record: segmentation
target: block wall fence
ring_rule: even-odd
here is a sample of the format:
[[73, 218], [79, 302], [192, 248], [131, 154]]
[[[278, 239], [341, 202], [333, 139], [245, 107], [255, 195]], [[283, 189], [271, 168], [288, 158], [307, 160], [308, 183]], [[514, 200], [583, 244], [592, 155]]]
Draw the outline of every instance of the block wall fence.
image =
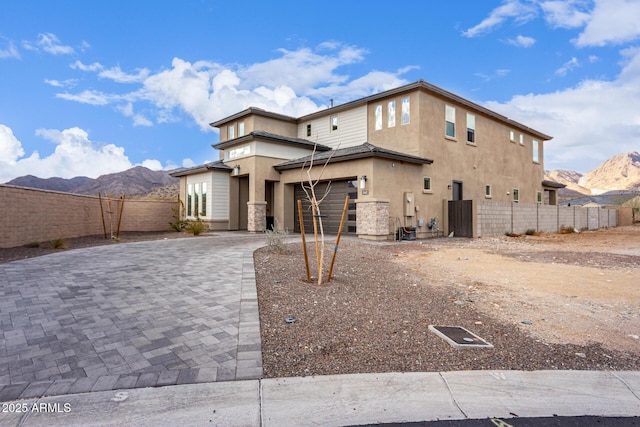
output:
[[[69, 238], [92, 235], [102, 235], [104, 231], [98, 196], [89, 196], [12, 186], [0, 185], [0, 248], [20, 246], [37, 241], [41, 242], [61, 238]], [[173, 208], [177, 207], [177, 201], [125, 199], [123, 209], [120, 231], [170, 231], [169, 222], [173, 222]], [[111, 222], [115, 234], [120, 206], [120, 199], [112, 196], [111, 211], [113, 212]], [[102, 201], [107, 233], [110, 237], [110, 219], [106, 199], [103, 195]]]
[[474, 200], [477, 212], [474, 236], [483, 237], [502, 235], [506, 233], [513, 233], [522, 234], [531, 229], [541, 232], [557, 232], [563, 227], [572, 227], [579, 230], [587, 229], [592, 230], [623, 225], [631, 225], [630, 216], [627, 211], [631, 208], [623, 208], [617, 209], [609, 208], [531, 204], [492, 201], [484, 200]]

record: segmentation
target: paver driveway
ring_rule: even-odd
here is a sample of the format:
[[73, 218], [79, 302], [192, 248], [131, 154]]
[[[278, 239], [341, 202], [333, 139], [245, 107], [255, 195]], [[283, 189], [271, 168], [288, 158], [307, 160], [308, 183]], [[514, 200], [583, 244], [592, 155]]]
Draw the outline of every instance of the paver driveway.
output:
[[253, 256], [253, 251], [264, 244], [263, 236], [225, 231], [214, 236], [121, 244], [73, 250], [0, 265], [0, 402], [20, 398], [115, 389], [255, 378], [262, 376], [261, 348]]

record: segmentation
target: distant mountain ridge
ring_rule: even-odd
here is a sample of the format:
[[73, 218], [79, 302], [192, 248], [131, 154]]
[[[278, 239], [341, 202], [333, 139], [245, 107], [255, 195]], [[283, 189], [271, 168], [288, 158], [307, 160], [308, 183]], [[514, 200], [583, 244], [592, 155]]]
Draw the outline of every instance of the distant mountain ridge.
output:
[[607, 160], [596, 168], [584, 174], [572, 171], [560, 170], [545, 171], [545, 179], [555, 181], [566, 185], [565, 189], [559, 190], [559, 198], [564, 200], [581, 197], [585, 195], [597, 195], [609, 193], [640, 192], [640, 152], [631, 152], [619, 154]]
[[95, 195], [99, 192], [103, 194], [134, 196], [143, 196], [153, 192], [155, 198], [166, 198], [177, 197], [179, 182], [179, 178], [172, 177], [165, 171], [153, 171], [140, 165], [122, 172], [102, 175], [95, 179], [86, 177], [76, 177], [68, 179], [54, 177], [45, 179], [29, 175], [16, 178], [5, 184], [11, 185], [48, 190], [90, 195]]

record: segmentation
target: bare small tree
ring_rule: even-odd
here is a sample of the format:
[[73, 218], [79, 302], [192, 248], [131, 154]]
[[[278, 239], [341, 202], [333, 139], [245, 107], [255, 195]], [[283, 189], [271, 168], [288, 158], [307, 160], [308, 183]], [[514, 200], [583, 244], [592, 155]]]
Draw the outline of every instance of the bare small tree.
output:
[[[317, 268], [318, 275], [317, 282], [320, 286], [323, 282], [323, 266], [325, 246], [325, 238], [324, 233], [323, 220], [320, 207], [325, 198], [329, 195], [331, 188], [331, 181], [327, 186], [323, 194], [319, 196], [316, 192], [316, 186], [319, 183], [327, 165], [335, 152], [333, 151], [325, 162], [320, 172], [314, 181], [311, 172], [313, 168], [317, 146], [316, 142], [309, 163], [305, 162], [302, 167], [301, 172], [301, 185], [307, 199], [311, 205], [316, 250]], [[318, 237], [318, 227], [319, 229], [320, 237]]]

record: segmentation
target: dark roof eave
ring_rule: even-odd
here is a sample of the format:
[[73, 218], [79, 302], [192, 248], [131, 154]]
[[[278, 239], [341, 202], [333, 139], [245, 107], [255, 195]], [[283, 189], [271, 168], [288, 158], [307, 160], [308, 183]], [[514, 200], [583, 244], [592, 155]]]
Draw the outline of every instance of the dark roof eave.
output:
[[564, 184], [549, 180], [543, 180], [542, 183], [543, 187], [560, 188], [564, 188], [567, 186]]
[[[421, 158], [410, 156], [406, 156], [390, 153], [374, 151], [363, 153], [359, 153], [337, 156], [333, 156], [327, 159], [316, 159], [315, 161], [324, 164], [325, 162], [329, 164], [332, 163], [369, 158], [383, 158], [391, 160], [402, 161], [415, 164], [432, 164], [434, 160]], [[309, 163], [309, 159], [304, 160], [291, 163], [283, 164], [274, 166], [274, 169], [278, 171], [294, 169], [300, 168]]]
[[219, 127], [224, 124], [238, 119], [253, 114], [295, 123], [297, 120], [296, 118], [277, 113], [271, 112], [260, 108], [254, 107], [250, 107], [246, 109], [227, 117], [221, 119], [216, 121], [209, 124], [212, 127]]
[[217, 170], [225, 172], [229, 172], [233, 169], [231, 168], [220, 161], [216, 161], [202, 165], [194, 166], [195, 167], [177, 169], [169, 173], [170, 176], [175, 177], [179, 177], [205, 172], [212, 170]]
[[[286, 145], [292, 145], [304, 147], [312, 150], [314, 146], [312, 142], [295, 138], [283, 137], [278, 135], [261, 132], [252, 132], [248, 134], [234, 139], [212, 144], [213, 149], [224, 149], [253, 140], [261, 140]], [[320, 144], [316, 144], [316, 151], [331, 151], [330, 147]]]

